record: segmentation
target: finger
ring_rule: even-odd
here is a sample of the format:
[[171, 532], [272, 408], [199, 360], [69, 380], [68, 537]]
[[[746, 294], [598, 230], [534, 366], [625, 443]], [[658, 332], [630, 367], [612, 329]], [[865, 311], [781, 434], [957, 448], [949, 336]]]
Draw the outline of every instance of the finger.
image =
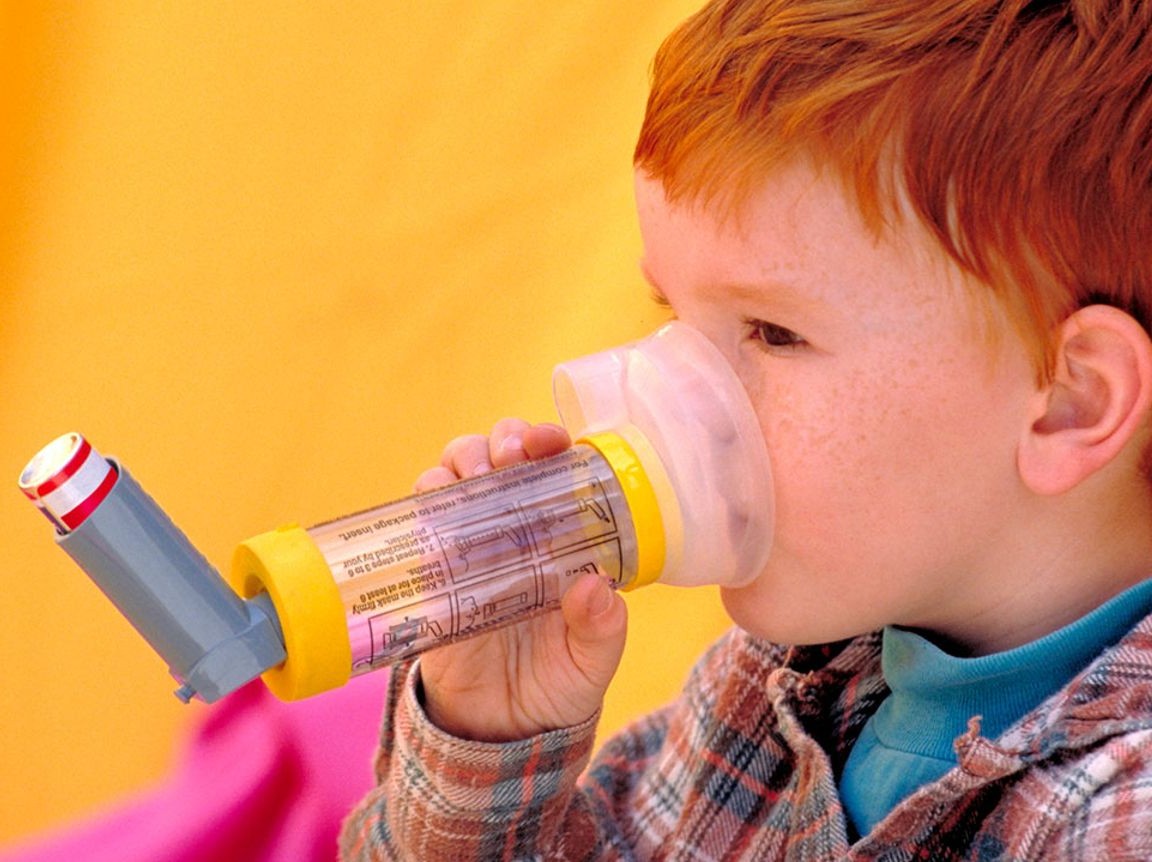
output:
[[488, 439], [481, 435], [466, 435], [454, 439], [446, 446], [441, 461], [441, 466], [454, 472], [456, 477], [465, 478], [489, 472], [493, 466], [489, 456], [489, 448]]
[[523, 441], [524, 451], [530, 459], [537, 459], [551, 456], [563, 451], [571, 446], [571, 439], [567, 431], [561, 426], [550, 423], [542, 423], [530, 427], [523, 433]]
[[504, 467], [527, 460], [524, 444], [524, 435], [531, 427], [528, 422], [521, 419], [505, 418], [496, 423], [489, 438], [489, 455], [492, 465], [498, 467]]
[[438, 466], [424, 471], [417, 479], [414, 485], [415, 493], [421, 493], [451, 484], [460, 479], [454, 471], [442, 466]]
[[620, 662], [626, 638], [627, 612], [625, 602], [611, 587], [606, 577], [602, 575], [584, 574], [563, 595], [561, 607], [568, 630], [568, 647], [573, 660], [591, 684], [601, 688], [607, 687]]

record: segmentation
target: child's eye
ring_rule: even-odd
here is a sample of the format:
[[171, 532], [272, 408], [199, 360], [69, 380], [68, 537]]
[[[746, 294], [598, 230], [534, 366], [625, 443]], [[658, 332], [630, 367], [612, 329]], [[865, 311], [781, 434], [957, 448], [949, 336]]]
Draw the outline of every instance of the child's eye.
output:
[[788, 328], [770, 322], [754, 319], [748, 319], [745, 324], [749, 327], [751, 340], [757, 341], [769, 348], [783, 349], [802, 347], [806, 342], [804, 338]]

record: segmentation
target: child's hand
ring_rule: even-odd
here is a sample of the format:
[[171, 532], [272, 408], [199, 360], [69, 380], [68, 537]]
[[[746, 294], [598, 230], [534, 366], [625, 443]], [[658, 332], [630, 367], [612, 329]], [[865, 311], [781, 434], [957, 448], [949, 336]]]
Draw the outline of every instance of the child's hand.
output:
[[[514, 625], [425, 653], [420, 659], [425, 705], [429, 718], [440, 728], [461, 738], [486, 741], [509, 741], [584, 722], [599, 709], [605, 691], [619, 663], [625, 641], [626, 611], [623, 600], [597, 575], [583, 575], [563, 596], [561, 613], [544, 613]], [[556, 425], [536, 425], [512, 419], [499, 421], [488, 438], [479, 435], [457, 438], [446, 447], [440, 466], [424, 472], [416, 482], [416, 491], [424, 491], [498, 467], [555, 455], [571, 445], [567, 433]]]

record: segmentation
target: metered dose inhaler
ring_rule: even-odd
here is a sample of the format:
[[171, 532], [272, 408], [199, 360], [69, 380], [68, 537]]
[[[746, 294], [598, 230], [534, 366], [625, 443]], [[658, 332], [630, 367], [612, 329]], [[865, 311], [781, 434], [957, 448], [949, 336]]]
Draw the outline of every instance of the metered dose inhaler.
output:
[[41, 451], [21, 474], [21, 488], [55, 524], [58, 542], [89, 574], [165, 660], [181, 684], [178, 696], [211, 702], [259, 675], [280, 698], [296, 699], [340, 686], [352, 676], [557, 606], [568, 585], [585, 572], [600, 572], [623, 590], [658, 581], [675, 585], [743, 585], [762, 571], [771, 547], [773, 506], [768, 458], [754, 411], [734, 371], [707, 337], [685, 324], [674, 321], [642, 341], [562, 364], [554, 372], [554, 392], [561, 420], [576, 442], [572, 448], [554, 457], [512, 466], [305, 529], [290, 524], [240, 543], [226, 583], [119, 464], [96, 453], [79, 434], [64, 435]]

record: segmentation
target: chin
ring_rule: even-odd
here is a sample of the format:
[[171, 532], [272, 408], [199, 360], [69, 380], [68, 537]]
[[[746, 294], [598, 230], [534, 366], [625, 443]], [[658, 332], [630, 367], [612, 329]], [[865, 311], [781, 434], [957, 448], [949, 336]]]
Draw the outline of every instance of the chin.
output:
[[780, 621], [773, 619], [774, 615], [764, 612], [764, 602], [758, 594], [758, 581], [743, 587], [720, 587], [721, 599], [727, 613], [734, 623], [749, 634], [775, 642], [792, 643], [786, 636], [791, 626], [780, 625]]
[[749, 634], [775, 643], [800, 646], [824, 644], [845, 640], [863, 633], [869, 629], [853, 626], [848, 620], [837, 620], [829, 616], [826, 606], [814, 605], [799, 607], [794, 603], [773, 601], [765, 592], [758, 580], [745, 587], [720, 589], [721, 599], [727, 613], [734, 623]]

